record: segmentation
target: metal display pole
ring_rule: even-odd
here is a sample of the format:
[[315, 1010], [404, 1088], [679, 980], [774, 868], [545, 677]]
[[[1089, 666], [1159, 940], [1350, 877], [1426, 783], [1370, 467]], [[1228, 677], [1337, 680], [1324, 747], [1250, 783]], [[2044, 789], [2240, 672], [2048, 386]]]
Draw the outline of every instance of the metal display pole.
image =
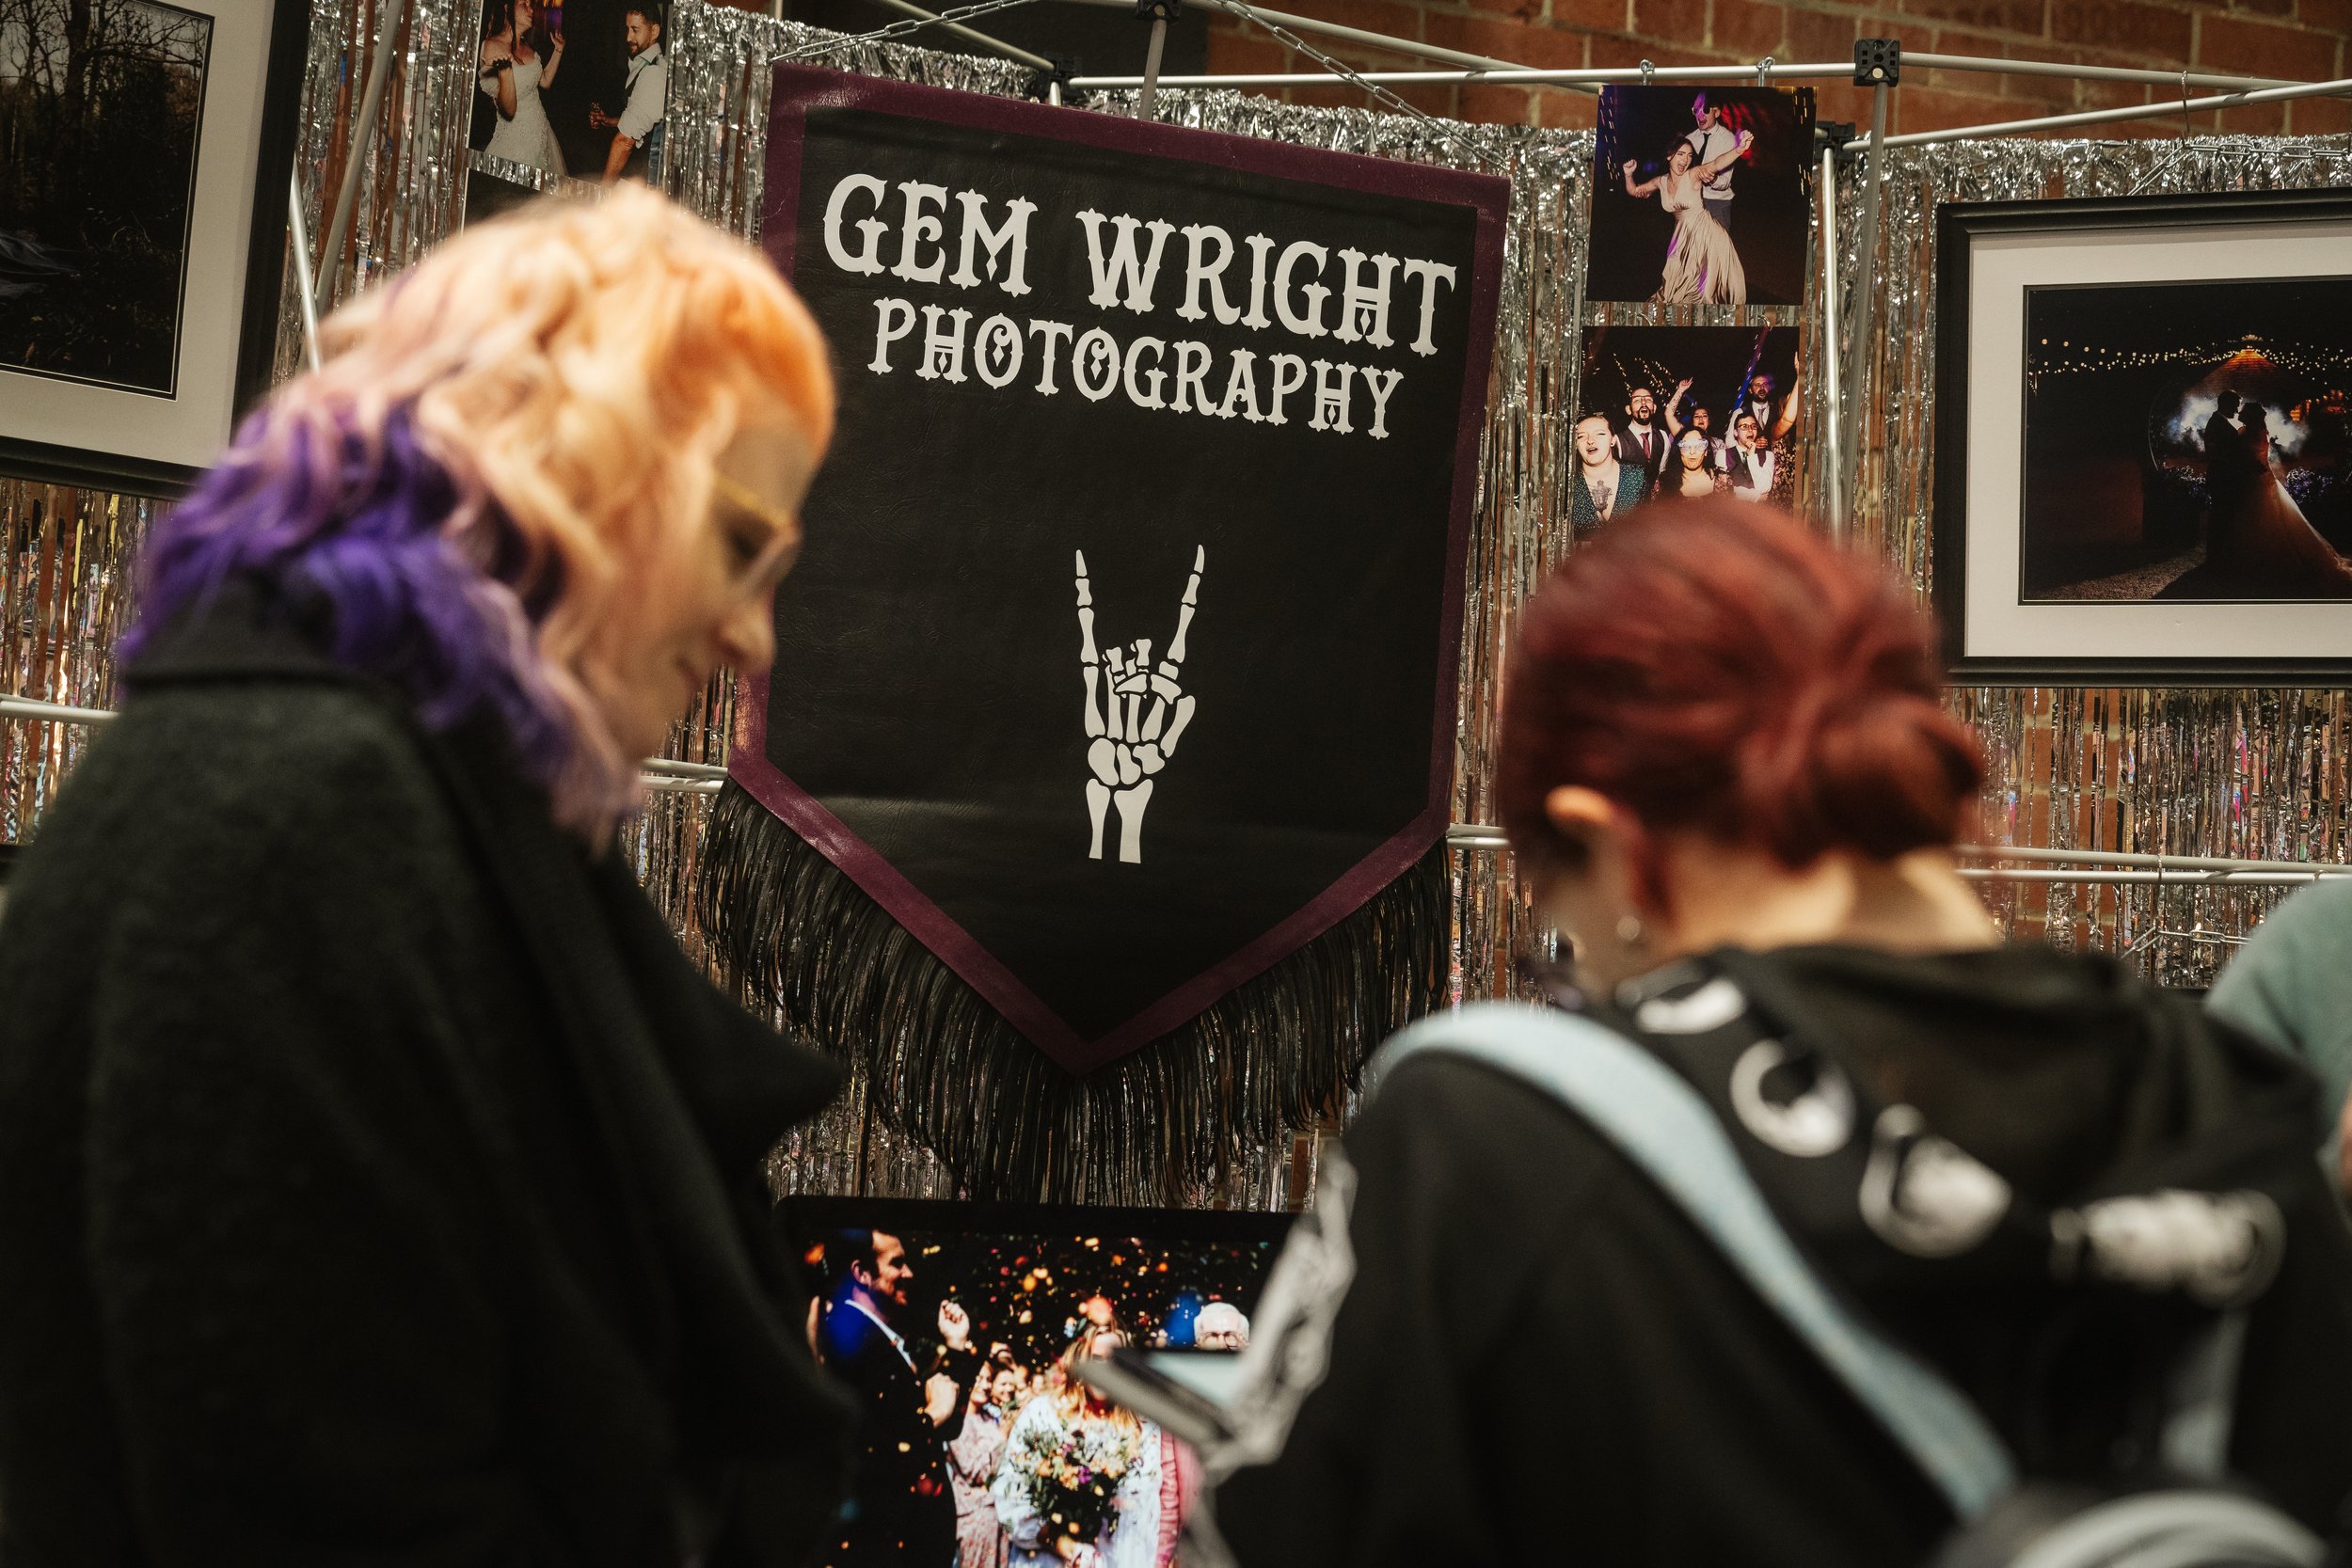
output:
[[[1954, 847], [1954, 853], [1963, 859], [2009, 860], [2043, 863], [2031, 867], [1968, 867], [1961, 874], [1973, 879], [2090, 883], [2155, 882], [2167, 885], [2287, 885], [2352, 875], [2352, 864], [1969, 844]], [[642, 782], [649, 790], [713, 794], [728, 776], [724, 766], [651, 757], [642, 764]], [[0, 719], [83, 725], [103, 725], [118, 716], [113, 710], [82, 707], [0, 694]], [[1488, 824], [1453, 824], [1445, 835], [1448, 848], [1470, 852], [1506, 852], [1509, 847], [1502, 829]]]
[[[1871, 284], [1879, 228], [1884, 159], [1877, 150], [1884, 141], [1891, 92], [1899, 78], [1899, 64], [1889, 60], [1870, 63], [1868, 74], [1857, 68], [1856, 81], [1868, 81], [1873, 88], [1871, 152], [1864, 176], [1861, 216], [1853, 270], [1851, 343], [1842, 381], [1841, 429], [1839, 438], [1840, 467], [1836, 475], [1843, 515], [1853, 517], [1862, 466], [1862, 410], [1867, 388], [1867, 377], [1875, 299]], [[1866, 48], [1877, 40], [1865, 40], [1857, 45], [1858, 67]]]
[[1890, 148], [1934, 145], [1965, 139], [2008, 135], [2157, 118], [2251, 104], [2287, 102], [2312, 97], [2352, 95], [2352, 77], [2166, 103], [2153, 103], [2108, 110], [2089, 111], [1898, 135], [1886, 138], [1885, 145]]
[[1165, 16], [1154, 16], [1152, 22], [1144, 73], [1138, 84], [1137, 117], [1146, 119], [1152, 118], [1166, 40], [1168, 24]]
[[[1294, 30], [1311, 33], [1391, 53], [1448, 63], [1472, 71], [1522, 70], [1512, 62], [1462, 52], [1254, 5], [1249, 8], [1260, 17]], [[1069, 3], [1128, 8], [1134, 0], [1068, 0]], [[1563, 83], [1536, 84], [1592, 93], [1597, 89]], [[1322, 72], [1299, 76], [1300, 82], [1327, 80]], [[1176, 79], [1163, 78], [1161, 86], [1176, 86]], [[1227, 85], [1228, 78], [1217, 77], [1216, 85]]]
[[295, 278], [306, 363], [310, 372], [322, 368], [315, 287], [310, 255], [310, 241], [298, 172], [289, 180], [289, 237], [295, 268]]
[[[877, 4], [909, 16], [924, 19], [934, 24], [943, 31], [1041, 71], [1050, 71], [1056, 69], [1055, 62], [1044, 56], [999, 40], [958, 23], [941, 21], [936, 14], [906, 0], [873, 0]], [[777, 7], [781, 8], [782, 0], [773, 0]]]
[[[1743, 82], [1757, 79], [1765, 68], [1759, 65], [1709, 67], [1548, 70], [1510, 67], [1456, 71], [1357, 71], [1358, 79], [1379, 86], [1410, 85], [1600, 86], [1609, 84]], [[1220, 88], [1329, 86], [1334, 78], [1323, 71], [1304, 72], [1238, 73], [1161, 77], [1157, 85], [1171, 88]], [[1853, 71], [1850, 63], [1833, 62], [1770, 66], [1772, 78], [1849, 78]], [[1073, 79], [1073, 86], [1104, 89], [1138, 88], [1145, 79], [1138, 76], [1086, 76]]]
[[[1591, 90], [1613, 83], [1738, 82], [1749, 78], [1851, 78], [1853, 69], [1845, 62], [1572, 70], [1539, 70], [1252, 5], [1251, 9], [1272, 23], [1389, 52], [1460, 65], [1459, 71], [1359, 71], [1361, 80], [1377, 85], [1511, 85]], [[2011, 129], [2097, 122], [2276, 99], [2262, 95], [2274, 92], [2282, 97], [2344, 92], [2341, 83], [2298, 83], [2274, 78], [2192, 71], [2185, 72], [1913, 52], [1902, 57], [1921, 67], [1974, 73], [2030, 75], [2074, 80], [2126, 82], [2163, 86], [2244, 88], [2246, 95], [2188, 103], [2174, 102], [1927, 135], [1944, 139]], [[1327, 72], [1220, 72], [1159, 78], [1158, 87], [1194, 88], [1279, 87], [1324, 85]], [[1073, 85], [1103, 88], [1135, 88], [1143, 86], [1142, 76], [1089, 76]], [[1133, 0], [1067, 0], [1071, 3], [1126, 8]], [[1889, 145], [1910, 145], [1913, 138], [1896, 138]]]
[[1828, 517], [1832, 537], [1842, 540], [1847, 531], [1840, 428], [1844, 417], [1838, 326], [1840, 273], [1837, 236], [1836, 148], [1825, 145], [1820, 161], [1820, 215], [1823, 287], [1822, 329], [1823, 427], [1826, 442], [1826, 467], [1830, 476]]
[[2051, 77], [2077, 81], [2127, 82], [2171, 87], [2217, 87], [2244, 88], [2306, 85], [2286, 79], [2262, 78], [2192, 71], [2167, 71], [2137, 68], [2106, 67], [2031, 60], [1947, 55], [1905, 50], [1903, 63], [1923, 68], [1982, 73]]
[[396, 53], [405, 18], [405, 0], [385, 0], [385, 27], [370, 68], [359, 116], [329, 229], [328, 242], [322, 258], [316, 283], [315, 307], [322, 310], [331, 305], [343, 245], [350, 232], [360, 180], [389, 80], [392, 56]]
[[[651, 792], [716, 794], [723, 787], [728, 772], [723, 766], [657, 757], [644, 760], [641, 766], [641, 783]], [[0, 695], [0, 721], [11, 720], [93, 727], [108, 723], [119, 716], [115, 710], [83, 707], [16, 696]]]

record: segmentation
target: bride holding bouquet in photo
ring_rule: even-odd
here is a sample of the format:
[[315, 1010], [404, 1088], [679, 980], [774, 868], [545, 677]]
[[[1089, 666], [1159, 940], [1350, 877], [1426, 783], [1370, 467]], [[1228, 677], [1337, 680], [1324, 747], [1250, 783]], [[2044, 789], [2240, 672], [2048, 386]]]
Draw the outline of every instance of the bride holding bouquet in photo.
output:
[[993, 1487], [999, 1520], [1009, 1536], [1009, 1562], [1016, 1568], [1156, 1568], [1162, 1502], [1162, 1435], [1157, 1427], [1106, 1402], [1076, 1379], [1073, 1370], [1082, 1360], [1106, 1355], [1128, 1340], [1117, 1326], [1087, 1323], [1060, 1360], [1060, 1386], [1030, 1399], [1011, 1426]]
[[1665, 170], [1650, 181], [1635, 183], [1636, 161], [1628, 158], [1621, 166], [1627, 195], [1640, 200], [1656, 192], [1663, 208], [1677, 219], [1660, 283], [1652, 303], [1745, 305], [1748, 292], [1744, 269], [1728, 230], [1707, 211], [1703, 193], [1708, 184], [1748, 152], [1754, 143], [1753, 133], [1741, 130], [1727, 151], [1702, 164], [1688, 140], [1677, 143], [1670, 154]]

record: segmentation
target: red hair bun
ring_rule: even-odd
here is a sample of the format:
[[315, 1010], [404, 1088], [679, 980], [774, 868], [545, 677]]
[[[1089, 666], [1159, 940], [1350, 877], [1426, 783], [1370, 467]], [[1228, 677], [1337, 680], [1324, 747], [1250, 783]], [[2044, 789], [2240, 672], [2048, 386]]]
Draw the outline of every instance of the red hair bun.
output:
[[1656, 878], [1645, 842], [1657, 832], [1687, 832], [1763, 848], [1794, 870], [1836, 848], [1882, 860], [1953, 841], [1983, 774], [1974, 736], [1944, 709], [1931, 622], [1882, 565], [1835, 547], [1777, 509], [1720, 497], [1645, 509], [1613, 525], [1574, 557], [1524, 608], [1504, 696], [1498, 763], [1497, 806], [1515, 850], [1533, 867], [1574, 863], [1574, 848], [1549, 822], [1544, 800], [1556, 786], [1586, 785], [1634, 816], [1643, 875]]

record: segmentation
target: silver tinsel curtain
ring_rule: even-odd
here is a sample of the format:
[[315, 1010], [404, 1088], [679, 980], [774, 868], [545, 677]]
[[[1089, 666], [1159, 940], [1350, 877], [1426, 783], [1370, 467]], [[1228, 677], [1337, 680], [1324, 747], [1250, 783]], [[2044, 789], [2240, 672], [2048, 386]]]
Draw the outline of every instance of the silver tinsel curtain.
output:
[[[1518, 604], [1569, 546], [1565, 497], [1585, 325], [1803, 325], [1819, 320], [1820, 266], [1803, 309], [1587, 306], [1581, 293], [1592, 134], [1447, 124], [1371, 110], [1305, 108], [1226, 92], [1163, 92], [1155, 118], [1200, 128], [1506, 174], [1515, 190], [1470, 565], [1455, 818], [1487, 822], [1499, 671]], [[2343, 692], [1968, 689], [1951, 700], [1983, 735], [1992, 762], [1986, 837], [2063, 847], [2340, 860], [2346, 854], [2347, 705]], [[2232, 137], [2178, 142], [1994, 142], [1891, 154], [1880, 250], [1861, 275], [1882, 291], [1866, 381], [1862, 492], [1855, 527], [1924, 588], [1931, 516], [1934, 204], [1943, 201], [2352, 183], [2347, 143]], [[315, 11], [298, 176], [316, 244], [347, 164], [356, 157], [363, 179], [352, 235], [330, 267], [337, 297], [414, 260], [459, 221], [478, 0], [410, 0], [387, 40], [387, 0], [322, 0]], [[858, 43], [699, 0], [677, 0], [670, 24], [669, 188], [682, 202], [739, 233], [756, 232], [771, 63], [806, 50], [818, 64], [970, 91], [1013, 96], [1027, 80], [1022, 67], [889, 44]], [[139, 500], [0, 481], [0, 690], [99, 706], [113, 700], [112, 645], [125, 621], [127, 562], [154, 508]], [[2264, 890], [2041, 887], [1994, 890], [1993, 903], [2017, 935], [2138, 953], [2160, 979], [2198, 983], [2278, 895]], [[853, 1081], [841, 1104], [778, 1151], [772, 1172], [780, 1189], [939, 1196], [950, 1189], [940, 1164], [869, 1114], [866, 1084]], [[1456, 853], [1455, 995], [1464, 1000], [1509, 991], [1514, 960], [1549, 942], [1504, 854]], [[1198, 1130], [1216, 1146], [1218, 1177], [1200, 1188], [1091, 1194], [1096, 1198], [1269, 1208], [1297, 1199], [1311, 1172], [1313, 1139], [1239, 1124]], [[696, 943], [692, 892], [706, 796], [658, 795], [628, 840], [641, 873], [691, 949]], [[85, 742], [85, 731], [0, 720], [0, 841], [21, 841]], [[1820, 501], [1821, 341], [1809, 330], [1804, 358], [1807, 408], [1795, 447], [1803, 497]], [[723, 685], [673, 737], [672, 756], [723, 762], [732, 721], [732, 694]], [[378, 40], [396, 52], [384, 121], [364, 148], [351, 147], [360, 85]], [[1838, 204], [1849, 268], [1860, 189], [1849, 170]], [[298, 363], [298, 316], [290, 292], [281, 321], [281, 371]], [[1095, 112], [1133, 114], [1131, 95], [1104, 95]]]
[[[2347, 693], [2337, 689], [2138, 689], [1976, 688], [1955, 690], [1952, 705], [1981, 735], [1992, 763], [1983, 833], [1991, 841], [2080, 848], [2342, 862], [2352, 854], [2347, 800]], [[2127, 141], [1979, 142], [1896, 150], [1888, 160], [1879, 250], [1863, 271], [1882, 287], [1863, 385], [1850, 390], [1865, 412], [1857, 532], [1883, 548], [1925, 592], [1932, 521], [1936, 208], [1939, 203], [2352, 185], [2352, 138], [2208, 137]], [[2282, 895], [2279, 889], [2010, 885], [1990, 890], [1994, 907], [2014, 935], [2136, 954], [2155, 978], [2172, 985], [2206, 985], [2238, 936]], [[1840, 215], [1859, 212], [1860, 183], [1851, 170], [1841, 179]], [[1848, 267], [1857, 234], [1844, 233]]]

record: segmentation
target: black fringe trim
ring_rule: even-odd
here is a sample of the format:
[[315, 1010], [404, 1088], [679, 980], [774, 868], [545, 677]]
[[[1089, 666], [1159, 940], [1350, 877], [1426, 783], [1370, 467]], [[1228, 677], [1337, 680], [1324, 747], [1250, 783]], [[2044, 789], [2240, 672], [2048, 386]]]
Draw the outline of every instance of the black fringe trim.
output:
[[1443, 1005], [1450, 986], [1451, 881], [1441, 845], [1345, 920], [1170, 1034], [1084, 1077], [1073, 1076], [1033, 1046], [967, 984], [803, 838], [731, 780], [716, 800], [700, 859], [698, 908], [703, 930], [725, 973], [748, 1002], [772, 1009], [868, 1078], [869, 1103], [887, 1124], [935, 1152], [972, 1198], [1155, 1204], [1200, 1203], [1232, 1164], [1263, 1157], [1339, 1109], [1371, 1051], [1399, 1026]]

